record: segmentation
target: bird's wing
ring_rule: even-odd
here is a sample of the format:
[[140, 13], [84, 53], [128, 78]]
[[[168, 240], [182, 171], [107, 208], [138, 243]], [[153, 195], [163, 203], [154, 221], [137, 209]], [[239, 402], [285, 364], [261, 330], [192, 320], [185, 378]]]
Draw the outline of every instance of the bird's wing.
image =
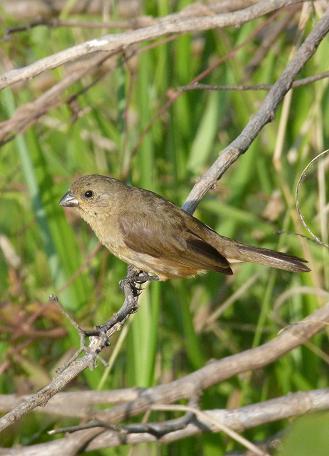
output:
[[[199, 229], [193, 230], [193, 222], [197, 223], [195, 219], [167, 201], [160, 199], [155, 202], [152, 200], [145, 212], [140, 205], [136, 207], [134, 211], [129, 210], [120, 215], [120, 227], [123, 239], [127, 247], [139, 253], [146, 254], [159, 259], [167, 260], [178, 265], [199, 270], [214, 270], [228, 274], [232, 274], [230, 266], [227, 260], [219, 252], [200, 236], [200, 225], [198, 224]], [[186, 224], [186, 217], [190, 219]]]

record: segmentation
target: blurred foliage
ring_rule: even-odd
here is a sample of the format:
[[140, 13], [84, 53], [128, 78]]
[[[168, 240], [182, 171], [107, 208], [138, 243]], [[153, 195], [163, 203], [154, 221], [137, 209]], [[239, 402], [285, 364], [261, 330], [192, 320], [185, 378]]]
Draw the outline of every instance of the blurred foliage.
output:
[[320, 413], [310, 416], [306, 416], [298, 420], [293, 424], [288, 427], [287, 435], [283, 442], [282, 446], [278, 452], [278, 456], [288, 456], [293, 454], [297, 454], [300, 456], [308, 456], [312, 454], [319, 456], [325, 456], [328, 454], [329, 442], [329, 436], [327, 427], [329, 419], [329, 413]]
[[[201, 81], [213, 84], [250, 84], [274, 82], [287, 63], [296, 44], [309, 32], [316, 17], [312, 13], [303, 31], [298, 30], [300, 11], [295, 14], [255, 68], [248, 67], [274, 24], [288, 13], [283, 10], [277, 15], [260, 19], [236, 28], [176, 37], [173, 41], [158, 40], [153, 48], [141, 50], [129, 59], [129, 51], [117, 59], [117, 65], [88, 90], [81, 90], [94, 80], [90, 75], [66, 91], [61, 105], [48, 113], [36, 124], [1, 148], [0, 175], [0, 234], [13, 250], [0, 253], [1, 393], [28, 393], [45, 384], [56, 368], [78, 344], [78, 336], [59, 311], [47, 302], [48, 294], [55, 293], [81, 324], [88, 327], [105, 321], [123, 302], [118, 283], [127, 268], [103, 248], [97, 248], [97, 240], [86, 224], [58, 206], [58, 202], [75, 176], [93, 173], [108, 174], [154, 191], [181, 205], [198, 177], [216, 158], [220, 150], [236, 137], [264, 98], [265, 92], [192, 91], [183, 93], [167, 108], [163, 108], [178, 86], [188, 84], [218, 59], [223, 61]], [[221, 358], [260, 344], [274, 337], [284, 325], [303, 318], [324, 302], [312, 292], [303, 295], [300, 286], [329, 289], [328, 251], [295, 235], [302, 232], [294, 206], [294, 193], [297, 180], [305, 165], [329, 144], [329, 84], [324, 80], [293, 91], [286, 122], [279, 111], [246, 153], [225, 175], [199, 206], [195, 215], [221, 233], [248, 243], [284, 250], [308, 258], [313, 270], [311, 274], [293, 274], [247, 265], [240, 266], [232, 278], [212, 273], [194, 279], [152, 284], [142, 295], [139, 312], [132, 319], [112, 369], [87, 371], [69, 386], [73, 389], [107, 389], [158, 384], [187, 374], [213, 358]], [[237, 407], [296, 391], [328, 386], [328, 335], [322, 332], [307, 346], [300, 347], [264, 369], [228, 380], [207, 390], [200, 401], [203, 408]], [[101, 36], [104, 30], [39, 27], [11, 35], [3, 44], [1, 58], [17, 67], [29, 63], [87, 39]], [[140, 454], [218, 455], [242, 449], [224, 436], [205, 435], [160, 448], [153, 445], [143, 446]], [[323, 419], [328, 429], [328, 413], [297, 423], [287, 437], [280, 455], [325, 454], [326, 436], [312, 431]], [[25, 84], [0, 92], [0, 121], [9, 118], [19, 106], [40, 96], [44, 88], [62, 79], [65, 69], [59, 68]], [[320, 192], [329, 200], [316, 166], [304, 183], [300, 203], [305, 219], [315, 233], [325, 241], [328, 211], [320, 216]], [[32, 414], [7, 432], [1, 444], [30, 444], [48, 440], [46, 430], [68, 421]], [[299, 76], [304, 77], [327, 70], [329, 43], [326, 39]], [[254, 283], [212, 324], [207, 323], [211, 314], [229, 297], [257, 273]], [[265, 441], [287, 424], [280, 422], [258, 427], [246, 434], [253, 441]], [[141, 14], [163, 15], [175, 10], [168, 2], [146, 1]], [[300, 440], [307, 432], [313, 435], [312, 453], [307, 452]], [[93, 452], [101, 455], [128, 454], [129, 448]], [[282, 152], [274, 167], [273, 156], [283, 140]], [[14, 18], [4, 18], [2, 30], [15, 24]], [[179, 0], [173, 3], [178, 11], [190, 2]], [[118, 336], [106, 354], [110, 359], [118, 341]], [[278, 306], [280, 298], [288, 289], [290, 297]], [[73, 105], [65, 101], [80, 91]], [[101, 20], [97, 18], [71, 17], [77, 19]], [[326, 217], [321, 231], [320, 217]]]

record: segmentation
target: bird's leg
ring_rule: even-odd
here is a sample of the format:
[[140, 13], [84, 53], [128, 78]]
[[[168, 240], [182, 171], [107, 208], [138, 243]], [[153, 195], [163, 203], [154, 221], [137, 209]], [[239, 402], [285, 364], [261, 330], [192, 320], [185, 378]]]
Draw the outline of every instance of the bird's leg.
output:
[[125, 298], [122, 306], [117, 313], [114, 314], [110, 320], [103, 324], [98, 326], [93, 330], [84, 331], [86, 336], [105, 336], [108, 338], [115, 332], [121, 328], [128, 317], [137, 311], [138, 307], [138, 299], [141, 292], [141, 285], [152, 280], [158, 280], [158, 277], [136, 269], [129, 265], [127, 275], [120, 283], [120, 287], [124, 294]]

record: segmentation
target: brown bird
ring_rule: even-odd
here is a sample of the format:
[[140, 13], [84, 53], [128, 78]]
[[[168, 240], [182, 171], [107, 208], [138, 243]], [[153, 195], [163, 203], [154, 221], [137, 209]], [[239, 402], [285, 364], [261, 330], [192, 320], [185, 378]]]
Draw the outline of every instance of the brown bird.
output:
[[113, 254], [137, 269], [158, 276], [160, 280], [182, 277], [190, 277], [209, 270], [232, 274], [231, 263], [242, 262], [251, 262], [289, 271], [298, 272], [306, 272], [310, 270], [303, 259], [276, 251], [246, 245], [218, 234], [209, 227], [191, 215], [155, 193], [139, 188], [133, 187], [113, 178], [99, 175], [86, 175], [74, 181], [70, 189], [60, 201], [60, 205], [67, 207], [74, 207], [77, 212], [91, 227], [99, 239]]

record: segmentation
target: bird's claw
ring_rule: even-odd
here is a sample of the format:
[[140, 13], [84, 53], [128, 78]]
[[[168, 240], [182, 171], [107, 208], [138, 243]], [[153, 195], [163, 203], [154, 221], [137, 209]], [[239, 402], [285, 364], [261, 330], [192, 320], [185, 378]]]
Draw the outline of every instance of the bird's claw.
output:
[[80, 328], [80, 331], [85, 338], [92, 337], [96, 337], [101, 338], [104, 340], [104, 344], [105, 346], [109, 346], [110, 345], [110, 341], [107, 336], [107, 333], [108, 329], [105, 324], [103, 325], [96, 325], [94, 329], [87, 329], [87, 330]]

